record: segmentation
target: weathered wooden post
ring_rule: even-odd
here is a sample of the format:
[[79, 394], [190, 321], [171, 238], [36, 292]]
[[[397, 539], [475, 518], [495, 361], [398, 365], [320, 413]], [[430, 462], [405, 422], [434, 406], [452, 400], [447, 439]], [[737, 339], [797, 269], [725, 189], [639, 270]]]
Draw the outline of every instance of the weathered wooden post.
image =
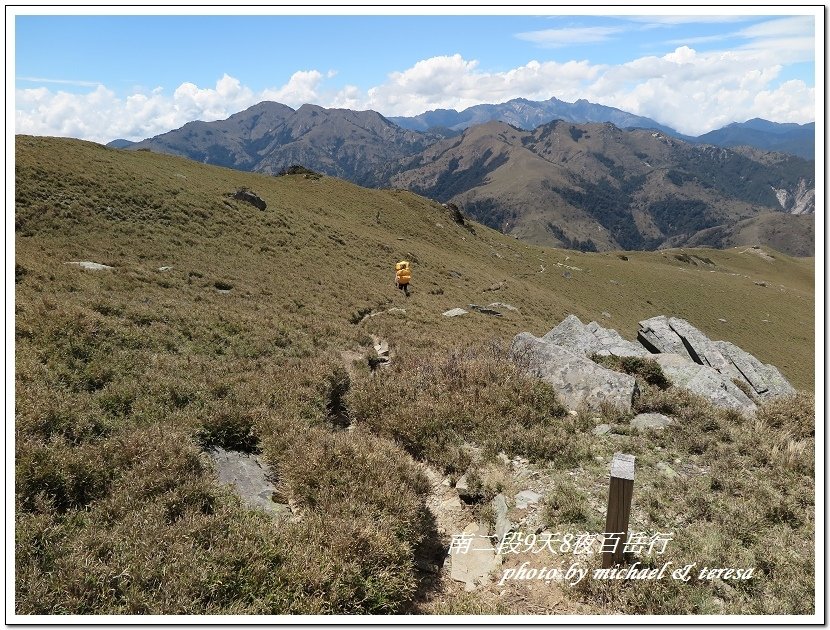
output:
[[615, 453], [611, 465], [609, 496], [605, 529], [606, 535], [603, 548], [602, 568], [609, 568], [616, 564], [622, 564], [623, 558], [624, 544], [627, 536], [634, 482], [634, 468], [635, 456], [621, 453]]

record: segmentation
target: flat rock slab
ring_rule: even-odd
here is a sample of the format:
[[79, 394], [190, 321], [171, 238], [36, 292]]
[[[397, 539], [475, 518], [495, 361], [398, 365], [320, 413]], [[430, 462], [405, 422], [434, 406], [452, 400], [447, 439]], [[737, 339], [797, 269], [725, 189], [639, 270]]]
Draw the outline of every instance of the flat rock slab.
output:
[[671, 327], [668, 318], [664, 316], [658, 316], [639, 322], [638, 341], [648, 350], [653, 353], [667, 353], [680, 355], [689, 361], [693, 360], [680, 337]]
[[515, 495], [515, 505], [517, 509], [527, 509], [528, 507], [537, 503], [543, 498], [543, 495], [531, 490], [524, 490]]
[[599, 341], [601, 348], [597, 350], [597, 354], [604, 355], [609, 355], [621, 357], [645, 357], [651, 355], [641, 344], [624, 339], [616, 330], [604, 328], [597, 323], [592, 321], [584, 327]]
[[493, 498], [492, 504], [495, 515], [495, 535], [497, 542], [501, 542], [508, 533], [514, 530], [515, 526], [508, 518], [508, 507], [505, 496], [500, 493]]
[[795, 393], [794, 389], [775, 366], [764, 364], [752, 355], [733, 344], [723, 341], [712, 341], [706, 335], [683, 319], [677, 318], [667, 318], [660, 316], [641, 322], [638, 337], [645, 346], [662, 353], [674, 353], [686, 357], [694, 363], [712, 368], [728, 379], [746, 382], [754, 391], [761, 398], [771, 398]]
[[635, 377], [601, 367], [589, 359], [564, 348], [536, 337], [529, 333], [520, 333], [513, 340], [511, 349], [515, 357], [521, 361], [527, 361], [529, 370], [554, 388], [558, 396], [569, 409], [576, 410], [584, 401], [592, 410], [599, 410], [603, 402], [616, 405], [627, 413], [631, 411], [633, 397], [636, 390]]
[[674, 422], [670, 417], [657, 413], [644, 413], [636, 416], [630, 421], [630, 425], [632, 428], [643, 429], [662, 429], [667, 427]]
[[220, 483], [231, 485], [233, 489], [248, 506], [261, 509], [278, 518], [287, 518], [291, 516], [291, 511], [288, 505], [277, 503], [272, 499], [276, 488], [269, 479], [267, 465], [256, 456], [236, 451], [227, 451], [218, 447], [209, 453], [215, 464]]
[[727, 377], [721, 374], [713, 368], [697, 364], [677, 354], [659, 354], [652, 357], [660, 365], [665, 375], [673, 385], [705, 398], [717, 406], [736, 410], [743, 413], [753, 413], [757, 408], [753, 401]]
[[469, 312], [461, 308], [455, 308], [447, 311], [443, 313], [443, 316], [448, 317], [454, 317], [463, 315]]
[[451, 567], [450, 577], [454, 580], [465, 583], [465, 590], [471, 591], [484, 582], [491, 573], [501, 565], [501, 558], [497, 555], [488, 535], [488, 530], [485, 525], [472, 523], [463, 530], [462, 538], [471, 541], [468, 549], [450, 549]]
[[679, 337], [693, 360], [697, 363], [711, 367], [731, 378], [742, 378], [732, 365], [722, 354], [715, 343], [700, 331], [685, 320], [677, 318], [669, 318], [668, 322], [671, 328]]
[[499, 308], [511, 311], [515, 311], [516, 312], [520, 310], [518, 308], [509, 304], [499, 302], [489, 303], [488, 306], [490, 308], [499, 309]]
[[85, 270], [94, 271], [106, 270], [110, 270], [114, 269], [114, 267], [103, 264], [90, 261], [72, 261], [64, 263], [64, 264], [77, 266]]
[[606, 435], [611, 432], [612, 427], [608, 424], [600, 424], [595, 427], [592, 431], [593, 435], [598, 436]]
[[729, 359], [735, 368], [761, 398], [771, 398], [782, 396], [792, 395], [797, 392], [775, 366], [763, 363], [753, 355], [744, 351], [739, 347], [729, 342], [721, 341], [715, 341], [714, 343], [725, 357]]
[[501, 317], [502, 313], [498, 311], [488, 307], [484, 307], [476, 304], [469, 304], [468, 306], [471, 310], [475, 310], [483, 314]]

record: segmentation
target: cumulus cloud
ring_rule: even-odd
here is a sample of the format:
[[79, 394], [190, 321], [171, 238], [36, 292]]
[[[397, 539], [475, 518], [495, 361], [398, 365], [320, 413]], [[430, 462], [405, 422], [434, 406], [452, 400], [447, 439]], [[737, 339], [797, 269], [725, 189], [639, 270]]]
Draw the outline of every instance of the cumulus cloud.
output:
[[46, 87], [18, 89], [15, 94], [16, 132], [25, 134], [68, 136], [103, 142], [118, 138], [139, 140], [177, 128], [192, 120], [214, 121], [224, 119], [263, 100], [274, 100], [293, 106], [316, 101], [320, 95], [315, 91], [324, 77], [319, 71], [296, 71], [285, 85], [256, 93], [237, 79], [225, 73], [212, 88], [202, 88], [191, 82], [181, 83], [170, 96], [159, 87], [149, 92], [139, 91], [122, 98], [101, 84], [86, 94], [69, 93], [61, 90], [53, 91]]
[[452, 56], [442, 56], [420, 61], [408, 70], [391, 74], [386, 84], [368, 90], [368, 106], [387, 115], [415, 115], [427, 110], [445, 108], [462, 109], [479, 103], [498, 103], [519, 97], [537, 100], [550, 98], [558, 89], [575, 91], [598, 73], [598, 66], [592, 66], [587, 62], [570, 61], [565, 63], [530, 61], [526, 65], [503, 72], [488, 72], [479, 70], [475, 61], [467, 61], [457, 54]]
[[[481, 103], [498, 103], [519, 97], [541, 101], [554, 97], [571, 102], [582, 98], [651, 118], [687, 134], [698, 135], [735, 121], [759, 117], [781, 122], [803, 123], [815, 120], [816, 90], [801, 81], [780, 81], [785, 58], [776, 47], [750, 46], [719, 52], [701, 52], [684, 45], [663, 56], [645, 56], [623, 64], [593, 64], [587, 61], [530, 61], [519, 67], [497, 72], [480, 69], [478, 62], [457, 54], [420, 60], [411, 67], [389, 74], [385, 82], [367, 90], [351, 85], [329, 87], [336, 73], [307, 70], [296, 71], [284, 85], [256, 92], [226, 73], [213, 87], [203, 88], [189, 82], [181, 84], [171, 95], [160, 88], [120, 97], [103, 85], [82, 94], [55, 91], [45, 86], [16, 90], [16, 133], [69, 136], [105, 142], [118, 137], [137, 140], [177, 128], [192, 120], [219, 120], [264, 100], [274, 100], [296, 108], [305, 103], [353, 109], [373, 109], [387, 116], [412, 115], [439, 108], [463, 109]], [[747, 30], [752, 43], [764, 38], [789, 38], [804, 22], [779, 20], [778, 26]]]
[[260, 100], [271, 100], [283, 103], [291, 107], [298, 107], [306, 103], [314, 103], [319, 97], [319, 89], [324, 77], [322, 73], [316, 70], [300, 71], [294, 73], [285, 85], [277, 89], [268, 89], [262, 92]]

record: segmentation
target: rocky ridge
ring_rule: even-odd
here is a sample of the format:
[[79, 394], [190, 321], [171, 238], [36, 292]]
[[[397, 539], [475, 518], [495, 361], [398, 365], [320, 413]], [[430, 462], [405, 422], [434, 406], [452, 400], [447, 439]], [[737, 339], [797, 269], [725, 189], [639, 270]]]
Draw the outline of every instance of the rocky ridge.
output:
[[650, 358], [656, 361], [671, 384], [705, 398], [717, 406], [734, 409], [743, 413], [753, 413], [757, 406], [755, 402], [792, 394], [796, 391], [775, 366], [763, 363], [751, 354], [728, 341], [713, 341], [686, 320], [661, 315], [640, 322], [636, 343], [626, 340], [614, 330], [606, 329], [594, 322], [584, 325], [575, 315], [570, 315], [540, 339], [527, 332], [519, 333], [512, 342], [513, 355], [526, 365], [531, 372], [554, 387], [566, 405], [573, 409], [583, 403], [596, 410], [604, 403], [611, 403], [629, 413], [638, 390], [633, 377], [600, 365], [591, 359], [595, 356], [608, 356]]

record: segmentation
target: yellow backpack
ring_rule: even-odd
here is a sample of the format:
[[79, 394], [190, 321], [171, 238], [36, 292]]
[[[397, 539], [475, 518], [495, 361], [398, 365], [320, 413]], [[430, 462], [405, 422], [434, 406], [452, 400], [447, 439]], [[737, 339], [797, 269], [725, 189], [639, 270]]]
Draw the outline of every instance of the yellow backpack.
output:
[[396, 273], [396, 277], [399, 284], [408, 284], [411, 278], [411, 273], [410, 266], [408, 261], [400, 261], [395, 265]]

